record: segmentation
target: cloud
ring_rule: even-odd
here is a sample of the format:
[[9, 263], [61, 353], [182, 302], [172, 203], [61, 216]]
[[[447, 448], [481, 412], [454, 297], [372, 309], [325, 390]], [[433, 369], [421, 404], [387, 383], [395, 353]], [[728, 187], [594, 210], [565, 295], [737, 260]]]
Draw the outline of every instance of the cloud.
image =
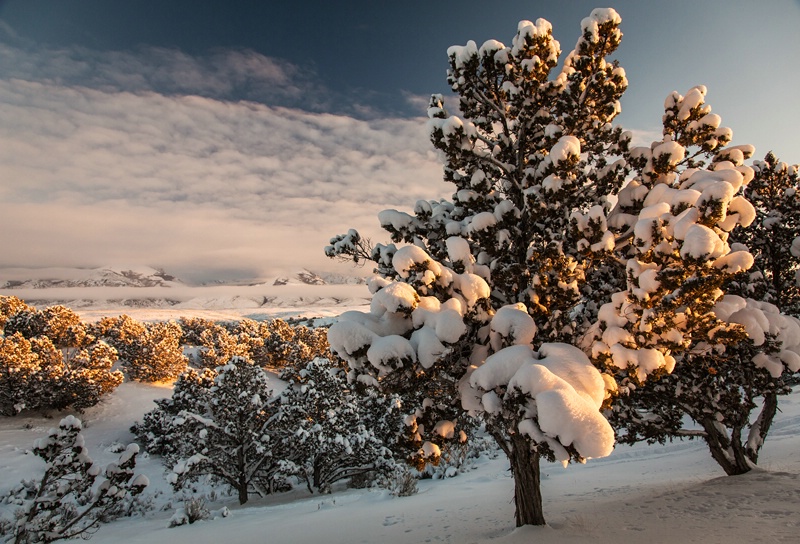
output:
[[0, 266], [97, 266], [115, 263], [148, 264], [202, 280], [214, 274], [263, 275], [305, 267], [330, 267], [321, 250], [331, 236], [355, 227], [380, 240], [376, 212], [388, 207], [410, 208], [419, 198], [437, 198], [450, 193], [441, 179], [441, 169], [425, 132], [425, 119], [364, 119], [228, 98], [260, 83], [269, 84], [275, 103], [317, 87], [299, 68], [245, 51], [216, 52], [217, 57], [197, 59], [172, 50], [148, 50], [137, 53], [100, 54], [82, 49], [58, 50], [48, 59], [0, 44], [0, 228], [10, 241], [0, 256]]
[[38, 46], [0, 43], [0, 71], [6, 79], [34, 80], [67, 87], [81, 86], [109, 92], [123, 91], [136, 92], [150, 91], [167, 95], [195, 95], [226, 100], [250, 100], [274, 105], [295, 106], [303, 105], [306, 110], [319, 110], [333, 107], [331, 93], [318, 84], [313, 69], [309, 66], [300, 67], [283, 60], [268, 57], [251, 50], [216, 49], [203, 56], [193, 56], [176, 49], [148, 46], [143, 46], [131, 51], [98, 51], [78, 46], [55, 48], [43, 48]]

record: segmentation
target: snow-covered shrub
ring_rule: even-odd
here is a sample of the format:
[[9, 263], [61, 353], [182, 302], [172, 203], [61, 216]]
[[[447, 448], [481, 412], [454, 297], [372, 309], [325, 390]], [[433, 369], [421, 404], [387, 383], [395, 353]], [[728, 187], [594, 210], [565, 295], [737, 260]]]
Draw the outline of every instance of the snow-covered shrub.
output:
[[259, 366], [280, 371], [289, 365], [299, 369], [315, 357], [331, 357], [325, 329], [301, 326], [278, 319], [263, 321], [245, 319], [235, 322], [215, 322], [198, 318], [181, 318], [180, 323], [184, 333], [183, 344], [200, 348], [192, 361], [195, 366], [214, 368], [225, 363], [232, 357], [237, 356], [249, 359]]
[[181, 344], [182, 332], [179, 325], [174, 322], [156, 322], [145, 324], [143, 333], [137, 336], [129, 337], [121, 341], [124, 345], [120, 350], [120, 355], [123, 360], [123, 365], [131, 380], [146, 382], [156, 382], [172, 380], [186, 370], [189, 360], [184, 356]]
[[192, 524], [197, 521], [203, 521], [207, 520], [211, 517], [211, 513], [204, 498], [202, 497], [188, 497], [183, 502], [183, 506], [177, 508], [169, 522], [169, 527], [172, 528], [183, 525]]
[[397, 470], [391, 475], [393, 481], [387, 486], [392, 493], [399, 497], [406, 497], [414, 495], [418, 492], [418, 479], [406, 465], [399, 464]]
[[105, 317], [90, 326], [93, 335], [104, 340], [118, 351], [120, 359], [125, 360], [133, 358], [137, 349], [137, 345], [138, 339], [144, 336], [146, 331], [146, 326], [143, 324], [126, 315], [122, 315], [117, 317]]
[[383, 473], [393, 470], [394, 462], [391, 452], [381, 441], [367, 424], [368, 418], [364, 417], [358, 396], [351, 391], [340, 369], [327, 360], [318, 358], [308, 363], [304, 369], [290, 379], [289, 386], [280, 397], [280, 409], [275, 421], [277, 427], [284, 429], [283, 444], [290, 473], [303, 481], [311, 492], [329, 492], [333, 483], [367, 473]]
[[[84, 444], [80, 420], [71, 415], [61, 420], [58, 428], [51, 429], [46, 438], [38, 439], [34, 444], [33, 453], [44, 460], [46, 464], [45, 473], [40, 480], [21, 486], [17, 499], [21, 506], [16, 510], [14, 523], [4, 525], [9, 532], [9, 540], [13, 540], [15, 544], [45, 542], [77, 537], [88, 538], [98, 530], [99, 525], [125, 514], [130, 508], [132, 499], [148, 485], [148, 479], [143, 475], [133, 476], [138, 446], [132, 444], [121, 454], [119, 460], [102, 468], [92, 461]], [[101, 474], [103, 478], [99, 485], [94, 484]]]
[[[267, 335], [263, 336], [263, 346], [253, 352], [253, 359], [259, 365], [279, 371], [289, 367], [299, 371], [310, 361], [317, 357], [324, 358], [331, 358], [327, 337], [327, 331], [323, 328], [315, 328], [291, 324], [279, 319], [275, 319], [266, 322]], [[242, 328], [247, 324], [243, 321]]]
[[91, 329], [82, 323], [76, 314], [63, 306], [50, 307], [40, 311], [29, 306], [9, 303], [6, 307], [15, 309], [5, 322], [3, 334], [0, 338], [0, 414], [13, 415], [24, 409], [64, 409], [68, 407], [81, 411], [98, 403], [104, 395], [114, 390], [123, 380], [122, 372], [110, 370], [117, 359], [117, 351], [91, 334]]
[[204, 368], [215, 368], [223, 365], [229, 361], [232, 357], [238, 357], [250, 359], [250, 346], [246, 344], [240, 343], [239, 338], [221, 326], [212, 323], [199, 334], [199, 343], [200, 349], [197, 353], [196, 359], [193, 362], [198, 366]]
[[19, 311], [28, 308], [26, 303], [17, 297], [0, 295], [0, 328], [4, 328], [8, 318]]

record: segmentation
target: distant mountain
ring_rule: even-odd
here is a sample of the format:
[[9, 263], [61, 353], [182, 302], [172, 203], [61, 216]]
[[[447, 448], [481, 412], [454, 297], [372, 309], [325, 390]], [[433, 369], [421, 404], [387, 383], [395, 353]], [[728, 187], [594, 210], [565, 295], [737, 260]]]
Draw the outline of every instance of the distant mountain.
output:
[[184, 283], [160, 269], [148, 267], [112, 267], [108, 266], [94, 269], [62, 268], [26, 269], [21, 268], [5, 269], [0, 269], [0, 289], [21, 289], [26, 288], [41, 289], [71, 287], [173, 287]]
[[369, 304], [370, 296], [364, 279], [337, 274], [318, 273], [303, 269], [293, 275], [278, 279], [270, 278], [237, 283], [219, 282], [202, 285], [193, 285], [179, 280], [159, 269], [140, 267], [105, 267], [96, 269], [51, 268], [47, 269], [0, 269], [0, 296], [13, 295], [36, 307], [43, 307], [61, 304], [83, 313], [99, 316], [132, 311], [143, 312], [157, 321], [183, 315], [204, 315], [211, 319], [226, 319], [233, 315], [261, 318], [298, 315], [302, 313], [326, 316], [337, 315], [345, 310]]
[[349, 276], [333, 273], [315, 272], [305, 269], [303, 269], [296, 273], [294, 277], [282, 276], [275, 279], [272, 285], [278, 286], [302, 283], [308, 285], [359, 285], [367, 283], [364, 278], [355, 276]]
[[[107, 266], [94, 269], [70, 268], [0, 268], [0, 289], [7, 290], [81, 288], [109, 287], [114, 288], [169, 288], [173, 290], [179, 287], [205, 286], [230, 287], [288, 286], [332, 286], [363, 285], [367, 281], [362, 277], [324, 272], [316, 272], [306, 269], [301, 269], [293, 275], [269, 279], [229, 281], [222, 280], [205, 282], [199, 285], [185, 282], [167, 273], [163, 270], [150, 267], [131, 267]], [[166, 293], [159, 297], [168, 301], [174, 296]]]

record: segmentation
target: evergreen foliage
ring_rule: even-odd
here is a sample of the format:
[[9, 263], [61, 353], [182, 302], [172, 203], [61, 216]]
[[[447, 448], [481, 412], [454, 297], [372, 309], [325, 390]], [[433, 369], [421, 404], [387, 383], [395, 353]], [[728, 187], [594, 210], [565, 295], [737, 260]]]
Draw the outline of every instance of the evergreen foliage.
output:
[[0, 328], [4, 328], [7, 320], [10, 316], [16, 313], [20, 310], [27, 308], [27, 306], [24, 301], [14, 296], [6, 296], [0, 295]]
[[755, 220], [746, 228], [732, 232], [732, 242], [745, 244], [754, 257], [754, 266], [737, 281], [731, 290], [742, 296], [749, 297], [774, 304], [783, 312], [800, 317], [800, 287], [797, 282], [800, 265], [800, 181], [798, 177], [798, 166], [785, 164], [769, 152], [763, 161], [754, 161], [753, 168], [755, 175], [743, 192], [753, 205], [756, 213]]
[[110, 329], [113, 345], [118, 346], [124, 368], [131, 380], [146, 382], [160, 382], [174, 379], [188, 367], [188, 359], [183, 353], [181, 342], [182, 330], [175, 321], [138, 324], [126, 316], [122, 316], [116, 326]]
[[166, 464], [172, 468], [171, 480], [176, 490], [206, 476], [235, 490], [242, 505], [253, 494], [260, 496], [288, 488], [290, 477], [297, 476], [311, 491], [327, 492], [333, 483], [361, 475], [385, 476], [395, 470], [391, 450], [383, 446], [382, 439], [395, 440], [402, 426], [398, 400], [373, 396], [362, 397], [352, 392], [338, 369], [329, 360], [315, 359], [297, 373], [290, 366], [284, 375], [290, 386], [278, 397], [273, 396], [266, 371], [244, 359], [235, 357], [215, 370], [189, 370], [176, 381], [172, 398], [156, 400], [157, 408], [145, 414], [143, 420], [130, 429], [148, 452], [162, 455]]
[[182, 422], [186, 419], [181, 414], [205, 413], [209, 392], [213, 386], [217, 373], [211, 369], [198, 370], [190, 368], [175, 380], [171, 398], [155, 399], [156, 408], [144, 414], [142, 422], [138, 422], [131, 427], [131, 431], [136, 437], [138, 443], [142, 444], [147, 452], [162, 456], [171, 467], [181, 459], [192, 455], [197, 451], [192, 441], [183, 440], [180, 435]]
[[[310, 362], [297, 375], [289, 376], [289, 386], [280, 397], [280, 407], [275, 424], [284, 429], [283, 446], [287, 454], [287, 471], [303, 480], [311, 492], [329, 492], [333, 483], [367, 473], [391, 473], [395, 467], [392, 455], [374, 431], [391, 436], [391, 412], [397, 408], [372, 399], [370, 405], [362, 405], [361, 400], [350, 389], [341, 370], [326, 359], [317, 358]], [[370, 416], [365, 415], [365, 408], [372, 408]]]
[[214, 480], [228, 485], [237, 492], [240, 504], [247, 502], [250, 494], [263, 496], [283, 486], [279, 472], [281, 456], [278, 448], [280, 444], [271, 425], [277, 409], [265, 372], [245, 359], [235, 357], [227, 364], [216, 369], [212, 382], [210, 370], [200, 374], [191, 372], [180, 380], [181, 385], [173, 399], [145, 416], [144, 432], [152, 431], [153, 427], [171, 431], [169, 438], [171, 445], [159, 444], [159, 434], [153, 433], [155, 444], [165, 453], [168, 460], [178, 458], [174, 465], [170, 479], [176, 489], [203, 476], [209, 476]]
[[[543, 432], [537, 421], [535, 394], [509, 385], [510, 373], [505, 380], [471, 380], [472, 366], [501, 351], [502, 366], [516, 347], [522, 349], [517, 368], [533, 366], [547, 358], [531, 351], [549, 341], [575, 341], [588, 327], [599, 306], [597, 298], [625, 280], [612, 261], [613, 234], [601, 231], [612, 203], [608, 198], [620, 189], [628, 169], [621, 156], [628, 148], [630, 135], [610, 123], [620, 110], [618, 101], [627, 86], [624, 70], [608, 58], [620, 43], [619, 16], [610, 10], [596, 10], [582, 24], [582, 36], [556, 76], [550, 75], [561, 52], [547, 21], [521, 22], [510, 47], [491, 39], [478, 48], [474, 42], [449, 48], [448, 83], [459, 96], [463, 117], [448, 116], [441, 96], [433, 96], [428, 110], [432, 143], [445, 156], [444, 180], [454, 185], [453, 201], [419, 201], [412, 215], [389, 209], [378, 216], [394, 241], [412, 244], [402, 248], [378, 244], [369, 252], [384, 280], [376, 284], [370, 316], [347, 315], [330, 329], [331, 347], [349, 362], [352, 378], [400, 394], [409, 407], [419, 406], [409, 419], [421, 441], [421, 456], [436, 459], [446, 441], [463, 440], [468, 431], [465, 422], [469, 414], [482, 415], [489, 431], [509, 457], [516, 485], [517, 524], [544, 524], [539, 487], [539, 456], [582, 459], [585, 454], [558, 439], [559, 429]], [[333, 238], [325, 253], [357, 260], [366, 253], [356, 231]], [[573, 352], [581, 371], [600, 383], [600, 404], [604, 398], [602, 379], [580, 352]], [[607, 438], [610, 430], [599, 415], [599, 402], [594, 408], [597, 431]]]
[[[444, 158], [444, 179], [455, 187], [451, 200], [417, 201], [413, 214], [386, 209], [378, 217], [395, 244], [370, 246], [355, 230], [332, 238], [325, 254], [359, 262], [368, 259], [377, 263], [370, 313], [348, 312], [328, 332], [332, 349], [348, 362], [349, 380], [399, 394], [407, 407], [418, 410], [406, 420], [421, 440], [420, 456], [435, 459], [442, 444], [464, 432], [463, 416], [478, 415], [509, 459], [515, 480], [516, 524], [543, 524], [539, 477], [539, 457], [564, 462], [609, 454], [615, 434], [599, 410], [614, 406], [611, 417], [627, 441], [688, 435], [677, 428], [683, 415], [695, 416], [716, 459], [751, 466], [767, 432], [775, 404], [771, 396], [786, 393], [800, 362], [794, 323], [769, 306], [725, 293], [754, 262], [746, 247], [729, 244], [731, 232], [751, 224], [757, 213], [742, 193], [755, 172], [743, 162], [753, 154], [752, 146], [728, 146], [733, 134], [705, 102], [705, 87], [666, 97], [662, 138], [647, 147], [632, 147], [629, 134], [612, 125], [627, 84], [623, 68], [607, 59], [621, 42], [620, 19], [613, 9], [597, 9], [581, 23], [582, 35], [556, 75], [551, 74], [560, 52], [547, 21], [521, 22], [510, 48], [494, 40], [449, 48], [448, 83], [459, 96], [461, 118], [447, 114], [442, 96], [433, 96], [428, 110], [431, 139]], [[763, 395], [765, 412], [752, 423], [747, 417]], [[755, 168], [765, 178], [773, 162]], [[422, 409], [432, 413], [422, 424], [416, 424]], [[779, 165], [775, 170], [788, 179], [791, 170]]]
[[[793, 353], [800, 341], [797, 321], [779, 313], [776, 306], [724, 293], [736, 293], [775, 301], [774, 287], [788, 278], [780, 270], [772, 276], [774, 266], [792, 266], [789, 248], [797, 234], [791, 216], [793, 194], [782, 200], [793, 179], [786, 165], [774, 167], [774, 156], [752, 168], [743, 164], [752, 153], [752, 146], [726, 147], [731, 133], [705, 102], [705, 87], [696, 87], [684, 96], [674, 93], [666, 100], [663, 139], [646, 148], [632, 149], [629, 159], [637, 174], [620, 196], [619, 214], [611, 220], [620, 233], [629, 232], [633, 242], [621, 252], [627, 260], [628, 287], [600, 311], [600, 320], [584, 343], [601, 369], [617, 377], [620, 386], [610, 415], [621, 442], [631, 443], [643, 439], [653, 442], [680, 437], [699, 437], [706, 441], [715, 460], [730, 475], [749, 471], [755, 465], [777, 409], [777, 396], [789, 393], [800, 369], [800, 360]], [[733, 241], [752, 243], [760, 262], [751, 273], [754, 258], [746, 246]], [[772, 287], [760, 279], [767, 277], [777, 281]], [[762, 238], [769, 232], [777, 243]], [[685, 415], [696, 425], [687, 428]], [[759, 204], [755, 209], [744, 194]]]
[[122, 372], [110, 370], [117, 359], [117, 352], [109, 345], [97, 339], [72, 311], [62, 306], [54, 306], [40, 311], [27, 305], [14, 303], [5, 305], [14, 311], [6, 319], [0, 343], [0, 414], [14, 415], [22, 410], [51, 409], [61, 410], [68, 407], [81, 411], [98, 403], [104, 395], [114, 390], [123, 380]]

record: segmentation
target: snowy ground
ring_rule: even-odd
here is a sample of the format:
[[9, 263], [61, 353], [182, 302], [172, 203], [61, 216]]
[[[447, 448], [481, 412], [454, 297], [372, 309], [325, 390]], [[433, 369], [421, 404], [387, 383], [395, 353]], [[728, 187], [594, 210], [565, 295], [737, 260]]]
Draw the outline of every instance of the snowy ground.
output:
[[[366, 543], [389, 544], [433, 542], [525, 544], [586, 543], [603, 544], [635, 542], [660, 543], [700, 543], [800, 542], [800, 392], [785, 398], [762, 454], [761, 470], [740, 477], [725, 477], [700, 442], [676, 442], [661, 446], [620, 446], [610, 457], [564, 468], [558, 464], [544, 464], [543, 490], [548, 527], [514, 529], [513, 485], [504, 456], [480, 459], [473, 468], [447, 480], [420, 482], [418, 495], [398, 499], [382, 491], [340, 490], [328, 496], [312, 496], [304, 489], [239, 506], [235, 498], [225, 497], [210, 506], [215, 510], [227, 505], [231, 516], [171, 529], [167, 528], [177, 502], [163, 476], [164, 468], [158, 457], [140, 457], [136, 470], [149, 476], [156, 509], [143, 518], [127, 518], [102, 526], [92, 542], [197, 544], [208, 543]], [[151, 400], [171, 395], [171, 388], [125, 383], [102, 403], [82, 416], [89, 454], [102, 465], [117, 459], [117, 445], [131, 442], [130, 425], [154, 406]], [[105, 307], [76, 308], [86, 320], [126, 312], [136, 319], [151, 320], [191, 315], [217, 319], [233, 319], [261, 312], [261, 317], [289, 317], [299, 315], [332, 316], [362, 304], [357, 287], [351, 296], [325, 304], [322, 296], [305, 305], [301, 299], [272, 308], [205, 308], [142, 309]], [[52, 414], [52, 419], [37, 417], [0, 418], [0, 495], [23, 479], [41, 476], [44, 463], [29, 452], [34, 441], [56, 425], [63, 414]]]
[[[174, 509], [152, 511], [144, 518], [122, 519], [101, 527], [93, 542], [201, 544], [225, 541], [240, 543], [414, 543], [433, 542], [478, 543], [618, 543], [622, 542], [681, 543], [799, 542], [800, 535], [800, 393], [786, 399], [763, 452], [762, 470], [738, 477], [724, 477], [700, 442], [679, 442], [662, 446], [622, 446], [608, 458], [577, 466], [545, 465], [543, 482], [547, 527], [514, 529], [511, 480], [504, 457], [479, 459], [473, 469], [445, 481], [421, 481], [417, 495], [398, 499], [383, 491], [342, 490], [326, 496], [310, 495], [304, 490], [251, 502], [241, 508], [232, 497], [215, 503], [213, 507], [229, 506], [231, 516], [170, 529], [166, 527]], [[114, 444], [130, 442], [129, 425], [152, 407], [152, 399], [169, 395], [169, 388], [125, 383], [105, 402], [84, 415], [86, 443], [94, 460], [105, 463], [115, 460]], [[58, 423], [59, 414], [50, 419], [25, 417], [0, 418], [0, 493], [19, 481], [40, 474], [44, 463], [27, 451], [35, 440]], [[152, 482], [147, 492], [158, 494], [154, 503], [163, 507], [171, 497], [159, 458], [141, 458], [136, 471], [146, 473]]]

